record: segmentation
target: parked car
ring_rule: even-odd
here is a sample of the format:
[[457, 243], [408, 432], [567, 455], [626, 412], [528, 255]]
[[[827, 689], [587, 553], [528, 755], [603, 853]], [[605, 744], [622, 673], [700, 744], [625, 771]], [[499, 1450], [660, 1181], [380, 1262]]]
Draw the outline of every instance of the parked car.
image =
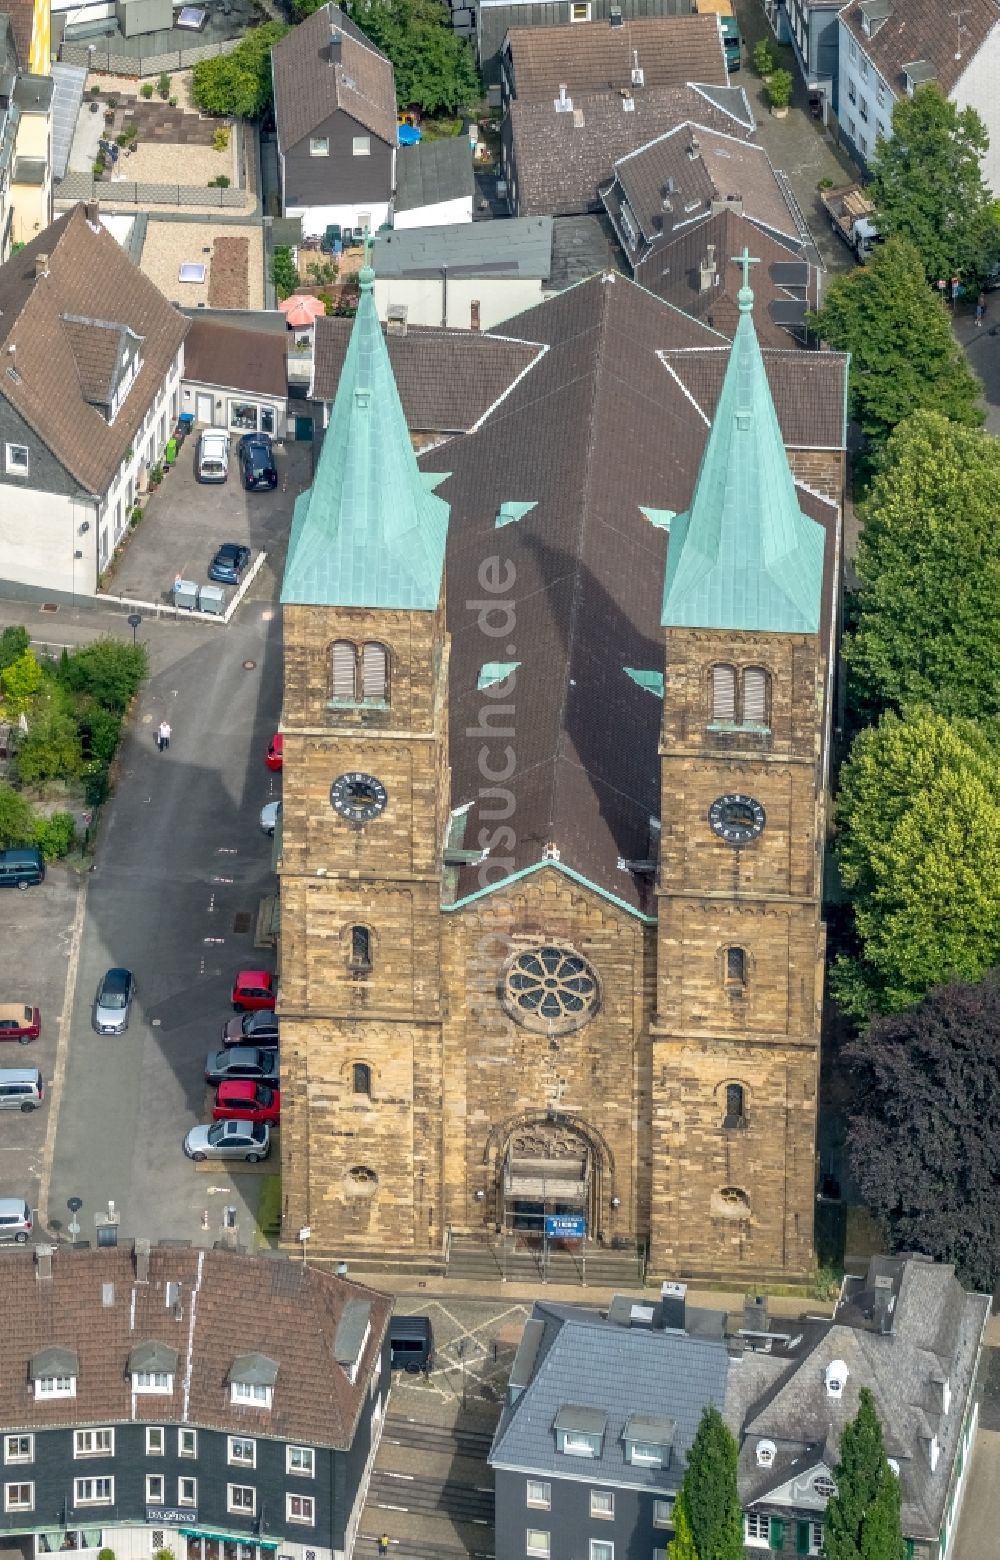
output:
[[275, 1051], [256, 1048], [228, 1048], [208, 1053], [205, 1066], [205, 1082], [211, 1085], [217, 1085], [233, 1079], [246, 1079], [277, 1084], [278, 1078], [278, 1056]]
[[128, 1026], [131, 1005], [136, 989], [134, 978], [129, 970], [122, 968], [112, 968], [105, 973], [98, 986], [93, 1009], [93, 1026], [98, 1034], [123, 1034]]
[[203, 483], [224, 483], [228, 477], [229, 439], [224, 431], [217, 429], [205, 429], [200, 436], [197, 461], [197, 479]]
[[224, 1047], [240, 1046], [264, 1049], [277, 1049], [279, 1044], [279, 1024], [272, 1011], [264, 1009], [257, 1009], [238, 1015], [227, 1021], [222, 1031], [222, 1042]]
[[248, 433], [241, 438], [238, 445], [238, 455], [244, 487], [249, 491], [275, 489], [278, 478], [271, 440], [268, 435], [259, 433]]
[[280, 771], [283, 766], [283, 734], [277, 733], [272, 738], [266, 753], [265, 761], [268, 768], [273, 771]]
[[44, 1081], [39, 1070], [35, 1068], [18, 1068], [14, 1069], [0, 1069], [0, 1110], [18, 1110], [24, 1113], [29, 1113], [35, 1109], [43, 1102], [45, 1093]]
[[15, 1241], [22, 1244], [28, 1240], [33, 1228], [33, 1218], [31, 1210], [23, 1198], [0, 1197], [0, 1241]]
[[245, 1080], [235, 1080], [219, 1084], [213, 1111], [213, 1120], [239, 1120], [277, 1124], [280, 1116], [280, 1091], [266, 1084]]
[[267, 1123], [228, 1120], [193, 1127], [184, 1139], [184, 1153], [197, 1162], [208, 1158], [227, 1159], [242, 1159], [249, 1163], [255, 1163], [268, 1156], [270, 1149], [270, 1131]]
[[423, 1370], [428, 1375], [433, 1365], [434, 1353], [434, 1338], [431, 1320], [427, 1315], [395, 1315], [391, 1318], [389, 1336], [391, 1369], [401, 1369], [410, 1374], [415, 1374]]
[[262, 1009], [273, 1010], [276, 1002], [276, 993], [274, 989], [274, 976], [269, 972], [258, 968], [239, 971], [234, 980], [231, 996], [233, 1007], [237, 1012]]
[[16, 1041], [25, 1045], [40, 1035], [40, 1012], [39, 1008], [21, 1004], [0, 1004], [0, 1041]]
[[260, 819], [261, 830], [267, 835], [273, 837], [282, 811], [282, 804], [280, 800], [267, 803], [261, 810]]
[[41, 883], [45, 877], [45, 864], [41, 853], [36, 847], [14, 847], [0, 850], [0, 886], [14, 886], [21, 890], [26, 890], [29, 886]]
[[236, 543], [225, 543], [218, 548], [207, 572], [210, 579], [222, 584], [237, 584], [251, 559], [251, 549]]

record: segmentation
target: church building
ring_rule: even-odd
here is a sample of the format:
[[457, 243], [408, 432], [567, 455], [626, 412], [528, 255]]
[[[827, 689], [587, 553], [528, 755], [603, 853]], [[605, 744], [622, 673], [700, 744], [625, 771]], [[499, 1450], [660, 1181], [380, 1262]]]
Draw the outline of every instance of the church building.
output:
[[761, 349], [754, 325], [749, 255], [744, 254], [739, 324], [732, 342], [617, 275], [598, 275], [506, 323], [523, 366], [472, 429], [415, 456], [365, 268], [358, 310], [312, 487], [297, 500], [284, 577], [283, 813], [279, 871], [283, 1238], [309, 1227], [313, 1252], [436, 1263], [456, 1238], [495, 1242], [541, 1234], [547, 1215], [568, 1216], [594, 1249], [643, 1244], [651, 1271], [686, 1276], [806, 1278], [812, 1270], [819, 1042], [824, 962], [822, 876], [842, 523], [847, 359], [837, 354]]

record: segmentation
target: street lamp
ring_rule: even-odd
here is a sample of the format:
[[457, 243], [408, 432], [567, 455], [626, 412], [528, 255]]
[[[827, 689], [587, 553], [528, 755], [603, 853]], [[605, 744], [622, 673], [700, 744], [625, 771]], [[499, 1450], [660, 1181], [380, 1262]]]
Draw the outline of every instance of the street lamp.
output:
[[127, 620], [128, 625], [132, 628], [133, 634], [133, 645], [135, 648], [137, 631], [142, 622], [142, 618], [140, 614], [134, 612], [128, 615]]
[[80, 1233], [80, 1224], [77, 1218], [78, 1213], [82, 1207], [82, 1199], [77, 1196], [71, 1196], [67, 1201], [67, 1207], [71, 1215], [70, 1221], [67, 1227], [67, 1231], [74, 1242]]

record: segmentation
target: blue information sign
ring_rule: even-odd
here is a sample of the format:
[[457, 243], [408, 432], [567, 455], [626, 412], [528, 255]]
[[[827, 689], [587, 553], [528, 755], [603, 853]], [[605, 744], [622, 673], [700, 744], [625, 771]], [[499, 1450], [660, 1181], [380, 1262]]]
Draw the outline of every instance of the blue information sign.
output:
[[583, 1214], [575, 1215], [545, 1215], [545, 1234], [548, 1239], [584, 1238], [586, 1233], [586, 1220]]

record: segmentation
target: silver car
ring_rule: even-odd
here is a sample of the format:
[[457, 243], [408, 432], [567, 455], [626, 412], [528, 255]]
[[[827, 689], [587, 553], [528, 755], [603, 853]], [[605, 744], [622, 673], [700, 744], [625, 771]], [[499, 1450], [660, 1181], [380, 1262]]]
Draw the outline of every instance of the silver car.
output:
[[268, 1124], [239, 1120], [223, 1120], [207, 1125], [199, 1125], [190, 1130], [183, 1142], [184, 1153], [194, 1161], [203, 1161], [208, 1158], [229, 1159], [241, 1159], [249, 1163], [256, 1163], [270, 1154], [270, 1133]]
[[98, 1034], [123, 1034], [128, 1026], [131, 1004], [136, 991], [135, 981], [131, 972], [123, 968], [112, 968], [105, 973], [100, 982], [96, 993], [93, 1014], [93, 1026]]
[[260, 813], [260, 828], [268, 836], [274, 836], [276, 829], [277, 823], [281, 816], [282, 804], [279, 799], [265, 804]]

